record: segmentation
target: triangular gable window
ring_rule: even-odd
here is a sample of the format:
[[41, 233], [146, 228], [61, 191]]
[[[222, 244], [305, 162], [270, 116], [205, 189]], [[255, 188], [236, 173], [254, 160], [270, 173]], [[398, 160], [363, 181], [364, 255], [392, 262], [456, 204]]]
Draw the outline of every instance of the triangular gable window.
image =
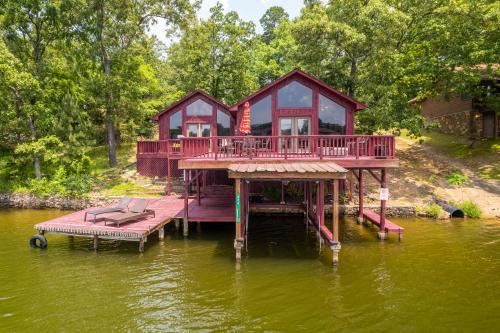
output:
[[187, 106], [186, 111], [186, 115], [189, 116], [212, 116], [212, 105], [211, 105], [200, 99], [198, 99], [192, 103]]
[[296, 81], [292, 81], [292, 82], [278, 90], [278, 108], [312, 108], [312, 90], [304, 85]]

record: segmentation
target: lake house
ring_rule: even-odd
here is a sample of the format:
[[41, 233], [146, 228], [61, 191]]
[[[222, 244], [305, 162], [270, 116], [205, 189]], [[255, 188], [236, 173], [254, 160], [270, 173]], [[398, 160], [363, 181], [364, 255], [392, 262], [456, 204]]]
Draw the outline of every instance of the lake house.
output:
[[[151, 177], [167, 177], [169, 193], [174, 179], [184, 185], [183, 231], [187, 235], [189, 222], [236, 222], [235, 250], [239, 259], [248, 228], [249, 212], [268, 209], [272, 211], [289, 212], [295, 209], [302, 211], [332, 248], [335, 263], [340, 246], [338, 235], [339, 193], [346, 190], [346, 178], [350, 176], [349, 194], [352, 193], [352, 175], [357, 179], [359, 200], [358, 220], [369, 219], [380, 227], [379, 237], [385, 238], [388, 232], [397, 232], [401, 238], [403, 229], [387, 220], [385, 216], [387, 196], [387, 169], [397, 167], [394, 136], [388, 135], [355, 135], [355, 113], [365, 108], [363, 104], [299, 69], [295, 69], [232, 106], [228, 106], [201, 91], [194, 91], [153, 117], [159, 124], [159, 141], [138, 141], [137, 146], [137, 170], [139, 174]], [[370, 174], [380, 183], [380, 215], [363, 208], [364, 183], [363, 176]], [[325, 223], [324, 206], [329, 200], [332, 205], [332, 224]], [[251, 125], [245, 131], [244, 118]]]

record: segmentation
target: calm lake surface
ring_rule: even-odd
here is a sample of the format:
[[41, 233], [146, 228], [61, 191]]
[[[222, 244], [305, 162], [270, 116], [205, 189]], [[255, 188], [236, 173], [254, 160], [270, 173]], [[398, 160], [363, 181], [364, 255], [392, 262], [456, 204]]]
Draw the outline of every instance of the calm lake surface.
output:
[[136, 243], [103, 241], [98, 252], [93, 252], [91, 239], [77, 238], [71, 243], [66, 236], [48, 235], [49, 246], [47, 250], [31, 249], [27, 242], [34, 233], [33, 224], [68, 213], [54, 210], [0, 210], [0, 332], [22, 332], [35, 330], [39, 332], [180, 331], [223, 331], [392, 332], [482, 332], [500, 331], [500, 220], [463, 220], [440, 222], [422, 219], [393, 219], [406, 228], [405, 239], [400, 244], [394, 236], [387, 242], [377, 241], [375, 229], [357, 225], [352, 218], [341, 222], [342, 246], [339, 269], [332, 269], [330, 251], [325, 249], [320, 253], [316, 233], [307, 229], [301, 217], [252, 217], [249, 229], [249, 252], [238, 270], [235, 266], [233, 244], [234, 230], [232, 226], [221, 224], [203, 225], [200, 234], [193, 225], [188, 241], [168, 228], [165, 241], [160, 243], [155, 235], [146, 245], [146, 252], [139, 255]]

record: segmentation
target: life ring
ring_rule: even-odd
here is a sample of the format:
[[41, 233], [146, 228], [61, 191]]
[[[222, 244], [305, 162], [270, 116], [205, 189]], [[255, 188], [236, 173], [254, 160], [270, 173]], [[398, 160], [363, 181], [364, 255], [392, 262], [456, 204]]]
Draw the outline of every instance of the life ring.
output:
[[[34, 248], [38, 247], [42, 249], [44, 249], [46, 248], [48, 244], [47, 240], [43, 235], [39, 234], [32, 236], [29, 242], [31, 247]], [[38, 240], [38, 244], [37, 242]]]

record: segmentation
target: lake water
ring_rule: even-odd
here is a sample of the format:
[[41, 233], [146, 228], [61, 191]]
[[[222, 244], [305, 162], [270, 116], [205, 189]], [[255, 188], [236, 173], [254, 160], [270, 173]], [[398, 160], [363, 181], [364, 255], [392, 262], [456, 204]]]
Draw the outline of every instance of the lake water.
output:
[[53, 332], [166, 331], [323, 332], [487, 332], [500, 331], [500, 220], [459, 220], [448, 222], [420, 219], [392, 219], [406, 228], [404, 241], [398, 242], [394, 235], [383, 243], [376, 238], [376, 229], [357, 225], [352, 218], [341, 221], [341, 238], [340, 267], [332, 268], [330, 251], [324, 248], [320, 254], [316, 233], [307, 229], [301, 217], [252, 217], [250, 222], [248, 252], [239, 268], [235, 266], [233, 245], [234, 231], [232, 224], [203, 224], [200, 234], [193, 225], [188, 241], [169, 228], [164, 242], [159, 242], [156, 235], [146, 245], [146, 253], [138, 254], [137, 243], [102, 241], [99, 251], [93, 252], [91, 239], [77, 238], [71, 242], [66, 236], [48, 235], [49, 246], [47, 250], [31, 249], [27, 242], [34, 233], [33, 224], [68, 213], [55, 210], [0, 210], [0, 332]]

